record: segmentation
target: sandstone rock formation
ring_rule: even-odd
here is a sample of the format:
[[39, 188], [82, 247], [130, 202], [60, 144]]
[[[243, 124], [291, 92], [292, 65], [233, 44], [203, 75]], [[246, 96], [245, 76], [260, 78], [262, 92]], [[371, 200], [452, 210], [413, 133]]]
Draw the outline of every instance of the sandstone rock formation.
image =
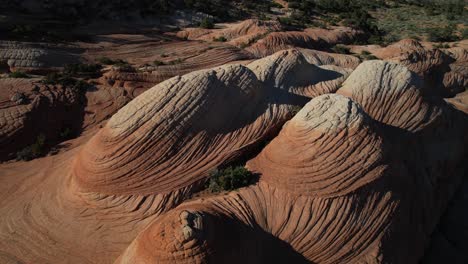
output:
[[[129, 72], [128, 71], [112, 70], [104, 74], [102, 78], [103, 83], [108, 84], [114, 87], [124, 87], [135, 97], [145, 90], [159, 83], [177, 75], [183, 75], [193, 71], [219, 66], [233, 62], [243, 60], [249, 59], [252, 57], [247, 53], [233, 47], [225, 46], [223, 47], [207, 48], [199, 54], [195, 54], [183, 60], [174, 62], [170, 61], [158, 66], [144, 66], [139, 68], [139, 71]], [[134, 93], [135, 89], [139, 90]]]
[[[264, 82], [267, 86], [277, 88], [281, 90], [285, 90], [295, 94], [311, 98], [322, 94], [335, 92], [347, 76], [351, 71], [350, 69], [333, 65], [325, 65], [315, 64], [316, 58], [311, 59], [311, 52], [292, 49], [279, 52], [273, 55], [254, 61], [247, 66], [255, 72], [258, 79]], [[308, 52], [309, 56], [305, 56]]]
[[[310, 64], [299, 51], [292, 50], [279, 53], [245, 66], [239, 65], [229, 65], [209, 70], [198, 71], [165, 81], [144, 93], [113, 116], [105, 128], [98, 133], [83, 149], [77, 158], [74, 170], [74, 176], [78, 186], [87, 192], [100, 192], [109, 194], [164, 193], [196, 183], [205, 178], [210, 171], [227, 162], [235, 160], [247, 154], [250, 148], [254, 147], [273, 134], [290, 117], [293, 106], [303, 104], [310, 97], [336, 90], [347, 72], [342, 73]], [[144, 180], [141, 175], [146, 175]]]
[[72, 53], [70, 49], [68, 49], [57, 47], [47, 44], [25, 43], [21, 42], [3, 41], [0, 44], [0, 65], [6, 63], [8, 66], [10, 71], [20, 70], [26, 72], [45, 72], [51, 68], [63, 67], [64, 65], [78, 62], [78, 58], [76, 54]]
[[[324, 95], [314, 98], [290, 121], [284, 126], [280, 134], [254, 159], [247, 163], [248, 168], [261, 174], [260, 183], [225, 195], [188, 202], [153, 221], [132, 243], [115, 263], [204, 263], [211, 262], [234, 263], [261, 263], [287, 256], [295, 263], [309, 261], [313, 263], [416, 263], [421, 257], [432, 232], [464, 172], [462, 167], [466, 153], [466, 116], [455, 110], [441, 100], [431, 101], [422, 94], [419, 78], [402, 66], [386, 62], [365, 62], [354, 71], [342, 89], [348, 98], [341, 95]], [[389, 99], [387, 114], [381, 115], [373, 110], [380, 107], [379, 96]], [[380, 72], [389, 76], [380, 81], [373, 75]], [[425, 117], [414, 113], [416, 106], [422, 107]], [[369, 85], [361, 87], [360, 79]], [[407, 104], [395, 105], [399, 100]]]
[[324, 49], [329, 48], [339, 43], [346, 44], [362, 37], [362, 32], [352, 29], [344, 27], [337, 27], [331, 30], [315, 28], [310, 28], [303, 31], [275, 32], [268, 34], [265, 38], [261, 39], [251, 46], [245, 49], [258, 57], [262, 57], [270, 55], [278, 51], [296, 47], [312, 49]]
[[82, 99], [78, 92], [70, 88], [59, 87], [40, 84], [38, 79], [20, 79], [6, 78], [0, 80], [0, 160], [4, 161], [8, 159], [14, 158], [16, 152], [29, 145], [35, 142], [38, 135], [42, 134], [46, 137], [48, 141], [55, 141], [60, 137], [60, 133], [67, 129], [71, 131], [75, 131], [80, 129], [82, 116]]
[[281, 24], [276, 21], [262, 21], [255, 19], [249, 19], [236, 24], [227, 24], [225, 28], [219, 29], [214, 29], [188, 28], [177, 33], [177, 36], [191, 40], [198, 40], [211, 41], [219, 39], [220, 37], [224, 37], [229, 44], [239, 47], [246, 46], [269, 33], [279, 31], [281, 30]]
[[[82, 127], [89, 128], [101, 123], [120, 108], [100, 130], [71, 141], [72, 146], [68, 151], [33, 161], [0, 164], [0, 232], [0, 261], [18, 263], [276, 263], [417, 263], [432, 248], [448, 247], [440, 237], [442, 233], [457, 241], [461, 241], [447, 225], [462, 226], [450, 213], [465, 205], [465, 200], [458, 195], [453, 206], [447, 206], [466, 172], [468, 134], [465, 92], [445, 101], [439, 94], [430, 92], [425, 72], [440, 60], [453, 66], [446, 74], [460, 73], [460, 77], [449, 76], [447, 82], [452, 87], [464, 85], [464, 50], [451, 49], [442, 54], [434, 50], [436, 58], [415, 68], [403, 66], [412, 60], [395, 60], [399, 62], [369, 61], [360, 64], [356, 57], [302, 49], [287, 49], [249, 63], [218, 66], [172, 77], [169, 68], [161, 83], [141, 94], [130, 84], [111, 87], [101, 84], [84, 95], [87, 104], [81, 104]], [[30, 101], [47, 99], [41, 113], [55, 112], [60, 117], [63, 102], [76, 106], [68, 88], [39, 86], [39, 90], [31, 86], [31, 80], [2, 78], [4, 121], [1, 127], [1, 140], [21, 131], [35, 107]], [[259, 174], [259, 182], [236, 191], [192, 199], [194, 192], [200, 189], [213, 169], [247, 159], [247, 169]], [[125, 56], [125, 48], [134, 45], [137, 54], [143, 56], [148, 48], [136, 43], [126, 43], [119, 56]], [[130, 63], [138, 64], [159, 54], [148, 52], [148, 57]], [[206, 61], [201, 68], [208, 68], [211, 55], [206, 51]], [[456, 261], [464, 247], [449, 247], [457, 252]], [[256, 54], [260, 57], [276, 50], [276, 46], [262, 54]], [[272, 138], [265, 148], [258, 149]]]
[[397, 62], [405, 66], [422, 77], [426, 83], [427, 92], [444, 96], [445, 97], [451, 97], [458, 93], [464, 91], [468, 84], [467, 53], [465, 48], [452, 48], [444, 52], [438, 49], [430, 48], [426, 48], [417, 41], [408, 39], [396, 43], [384, 48], [373, 49], [372, 53], [379, 58], [390, 61]]

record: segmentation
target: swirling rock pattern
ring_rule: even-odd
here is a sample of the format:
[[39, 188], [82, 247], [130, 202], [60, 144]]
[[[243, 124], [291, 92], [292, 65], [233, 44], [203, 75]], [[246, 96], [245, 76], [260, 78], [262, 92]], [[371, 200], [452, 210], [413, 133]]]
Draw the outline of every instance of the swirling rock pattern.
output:
[[[235, 263], [265, 263], [279, 251], [297, 263], [416, 263], [422, 256], [431, 234], [463, 174], [464, 158], [466, 154], [466, 116], [440, 101], [430, 103], [425, 107], [436, 109], [437, 118], [429, 118], [424, 122], [415, 122], [408, 126], [411, 115], [398, 121], [397, 112], [388, 111], [395, 118], [388, 118], [367, 112], [380, 104], [373, 91], [382, 87], [386, 98], [398, 109], [405, 107], [394, 103], [400, 100], [409, 101], [405, 109], [411, 111], [413, 105], [420, 105], [426, 98], [419, 91], [423, 89], [416, 75], [407, 75], [407, 68], [392, 63], [371, 61], [363, 64], [353, 73], [369, 83], [358, 96], [352, 93], [345, 97], [341, 95], [324, 95], [314, 98], [290, 121], [283, 128], [279, 135], [254, 159], [247, 163], [248, 168], [261, 174], [259, 184], [226, 195], [188, 202], [156, 220], [136, 238], [115, 263], [203, 263], [212, 262]], [[372, 83], [375, 73], [382, 71], [397, 81], [385, 88], [385, 82]], [[440, 140], [446, 148], [438, 146], [434, 143]], [[415, 85], [400, 86], [399, 81]], [[370, 102], [363, 107], [355, 102]], [[226, 239], [226, 235], [232, 235], [232, 239]]]
[[40, 84], [37, 79], [20, 79], [6, 78], [0, 80], [0, 160], [7, 160], [12, 158], [16, 152], [29, 145], [35, 142], [36, 138], [39, 134], [43, 134], [49, 141], [59, 138], [60, 132], [67, 128], [73, 130], [78, 129], [81, 125], [79, 121], [81, 117], [81, 99], [79, 94], [71, 88], [50, 86]]
[[403, 40], [384, 48], [371, 50], [373, 54], [382, 59], [399, 63], [405, 66], [410, 70], [416, 73], [423, 78], [428, 93], [441, 95], [447, 97], [451, 97], [458, 93], [463, 92], [468, 84], [468, 70], [466, 66], [467, 62], [467, 58], [466, 49], [462, 48], [452, 48], [444, 52], [438, 49], [429, 49], [425, 47], [417, 41], [413, 40]]
[[78, 62], [78, 56], [65, 48], [55, 47], [50, 45], [30, 43], [25, 43], [5, 41], [0, 42], [0, 63], [5, 62], [7, 63], [11, 70], [19, 70], [29, 72], [37, 72], [46, 71], [51, 68], [63, 67], [64, 65]]
[[281, 50], [288, 49], [296, 47], [312, 49], [320, 49], [329, 48], [339, 43], [347, 44], [361, 37], [362, 32], [348, 28], [338, 27], [331, 30], [312, 28], [303, 31], [277, 32], [269, 33], [265, 38], [261, 39], [251, 46], [245, 49], [258, 57], [264, 57], [275, 53]]
[[[193, 263], [415, 263], [421, 259], [442, 214], [456, 189], [465, 170], [467, 135], [466, 115], [455, 109], [438, 96], [429, 96], [423, 80], [404, 66], [389, 62], [371, 61], [363, 63], [354, 70], [356, 62], [349, 58], [295, 49], [282, 51], [246, 65], [233, 64], [174, 77], [153, 87], [126, 105], [84, 145], [58, 155], [34, 161], [0, 165], [0, 240], [0, 260], [21, 263]], [[200, 187], [212, 169], [255, 154], [252, 149], [282, 129], [280, 133], [254, 158], [247, 161], [247, 167], [260, 174], [259, 183], [233, 192], [184, 202]], [[91, 105], [109, 104], [110, 110], [126, 103], [108, 102], [125, 96], [124, 91], [110, 90], [97, 93]], [[294, 117], [295, 108], [303, 107]], [[101, 119], [97, 114], [90, 122]]]
[[227, 40], [229, 44], [240, 47], [244, 45], [247, 45], [259, 38], [260, 38], [269, 33], [279, 31], [281, 30], [281, 24], [276, 21], [262, 21], [255, 19], [249, 19], [239, 23], [230, 25], [231, 24], [225, 25], [227, 28], [219, 29], [212, 29], [188, 28], [177, 33], [177, 36], [193, 40], [197, 40], [212, 41], [221, 37], [223, 37]]
[[279, 52], [273, 55], [255, 61], [247, 65], [257, 76], [258, 79], [264, 82], [267, 86], [276, 88], [280, 90], [284, 90], [299, 95], [311, 98], [322, 94], [335, 92], [351, 70], [331, 65], [326, 65], [322, 66], [316, 65], [308, 61], [306, 56], [299, 50], [292, 49]]

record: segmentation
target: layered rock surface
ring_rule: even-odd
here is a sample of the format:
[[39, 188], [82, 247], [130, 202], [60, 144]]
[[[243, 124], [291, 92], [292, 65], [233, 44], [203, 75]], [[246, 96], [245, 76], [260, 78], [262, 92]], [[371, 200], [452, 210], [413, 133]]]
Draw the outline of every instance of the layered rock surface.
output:
[[[6, 216], [0, 219], [0, 260], [21, 263], [55, 263], [64, 261], [74, 263], [265, 263], [269, 262], [316, 263], [415, 263], [421, 259], [427, 249], [444, 245], [433, 232], [437, 225], [441, 235], [455, 233], [439, 222], [466, 169], [467, 116], [445, 102], [437, 93], [429, 93], [423, 70], [412, 72], [411, 67], [389, 62], [371, 61], [360, 64], [356, 57], [299, 49], [289, 49], [250, 63], [226, 65], [173, 77], [146, 91], [124, 106], [134, 94], [128, 95], [130, 89], [100, 89], [88, 92], [83, 126], [97, 124], [124, 105], [87, 143], [61, 154], [33, 161], [0, 165], [0, 212]], [[255, 148], [274, 138], [256, 157], [247, 161], [247, 168], [261, 175], [257, 184], [232, 192], [185, 202], [206, 180], [210, 171], [236, 161], [243, 161], [258, 153]], [[67, 89], [46, 91], [40, 88], [41, 93], [51, 94], [50, 98], [67, 98]], [[465, 109], [464, 93], [447, 101], [459, 109]], [[5, 120], [24, 107], [7, 102]], [[454, 48], [449, 56], [461, 61], [456, 67], [463, 68], [464, 53]], [[26, 80], [5, 80], [18, 87]], [[15, 102], [23, 100], [23, 96], [15, 96]], [[431, 239], [437, 242], [429, 247]]]
[[[248, 168], [261, 174], [259, 184], [226, 195], [189, 202], [158, 218], [142, 232], [115, 263], [201, 263], [212, 262], [235, 263], [241, 262], [254, 263], [265, 262], [287, 256], [295, 262], [330, 263], [342, 262], [375, 263], [415, 263], [421, 258], [432, 232], [462, 177], [466, 140], [466, 116], [455, 110], [441, 100], [434, 102], [422, 95], [421, 81], [404, 67], [395, 64], [375, 61], [362, 64], [349, 78], [343, 89], [349, 98], [339, 95], [323, 95], [313, 99], [290, 121], [285, 125], [279, 135], [254, 159], [247, 163]], [[386, 116], [379, 115], [371, 110], [380, 106], [374, 91], [383, 90], [381, 95], [390, 101]], [[409, 112], [426, 104], [425, 116], [413, 115], [400, 116], [397, 110]], [[371, 81], [377, 72], [384, 72], [394, 83]], [[368, 85], [362, 87], [352, 79], [364, 79]], [[398, 101], [405, 101], [407, 105], [394, 105]], [[361, 108], [362, 102], [369, 102]]]

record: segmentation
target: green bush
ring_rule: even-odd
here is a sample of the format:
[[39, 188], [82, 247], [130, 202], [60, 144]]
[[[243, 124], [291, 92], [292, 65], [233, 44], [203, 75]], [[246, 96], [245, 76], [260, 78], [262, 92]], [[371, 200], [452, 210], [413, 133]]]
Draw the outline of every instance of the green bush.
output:
[[25, 73], [20, 71], [15, 71], [17, 72], [11, 72], [9, 75], [10, 78], [29, 78], [30, 76]]
[[47, 74], [42, 81], [42, 83], [49, 85], [61, 85], [64, 87], [68, 87], [78, 92], [86, 92], [90, 85], [86, 82], [85, 81], [76, 79], [67, 74], [61, 73], [54, 72]]
[[235, 167], [229, 167], [223, 170], [216, 170], [211, 173], [208, 183], [208, 190], [214, 193], [224, 191], [229, 191], [237, 189], [251, 184], [255, 180], [255, 176], [248, 170], [241, 166]]
[[104, 65], [112, 65], [116, 63], [117, 62], [107, 57], [101, 57], [97, 59], [98, 62]]
[[28, 161], [42, 156], [45, 154], [46, 140], [45, 136], [41, 133], [36, 139], [35, 143], [31, 144], [33, 145], [28, 146], [21, 150], [17, 152], [16, 157], [17, 160], [23, 160]]
[[335, 53], [344, 54], [350, 54], [350, 49], [348, 47], [341, 45], [337, 45], [332, 48], [332, 49]]
[[367, 56], [372, 54], [370, 52], [366, 50], [362, 50], [361, 55]]
[[461, 37], [463, 40], [468, 39], [468, 28], [464, 28], [461, 33], [462, 36]]
[[178, 58], [178, 59], [170, 61], [169, 63], [170, 65], [174, 65], [182, 63], [184, 60], [180, 58]]
[[228, 40], [223, 36], [221, 36], [217, 38], [213, 37], [213, 41], [218, 42], [225, 42]]
[[456, 27], [454, 24], [450, 24], [443, 28], [435, 28], [429, 29], [428, 35], [429, 41], [434, 42], [449, 42], [456, 41], [460, 38], [455, 34]]
[[165, 63], [161, 61], [157, 60], [155, 60], [154, 62], [153, 60], [153, 65], [157, 66], [161, 66], [166, 64]]
[[96, 77], [100, 75], [102, 67], [100, 64], [83, 64], [79, 63], [77, 64], [70, 64], [65, 66], [64, 69], [64, 73], [68, 75], [77, 76], [81, 76]]
[[200, 28], [209, 29], [213, 29], [214, 27], [214, 23], [212, 19], [205, 17], [205, 19], [204, 17], [200, 23]]

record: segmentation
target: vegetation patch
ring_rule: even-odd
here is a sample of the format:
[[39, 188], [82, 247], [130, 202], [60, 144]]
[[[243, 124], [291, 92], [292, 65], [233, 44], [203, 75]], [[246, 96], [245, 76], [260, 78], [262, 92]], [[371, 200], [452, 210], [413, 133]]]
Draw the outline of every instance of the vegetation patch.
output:
[[86, 92], [87, 90], [90, 86], [86, 81], [77, 79], [70, 76], [70, 75], [62, 73], [53, 72], [46, 75], [42, 81], [42, 83], [49, 85], [61, 85], [64, 87], [68, 87], [74, 90], [74, 91], [82, 93], [82, 92]]
[[44, 134], [40, 134], [36, 139], [36, 140], [32, 145], [28, 146], [21, 150], [16, 153], [16, 158], [17, 160], [21, 160], [28, 161], [42, 156], [45, 155], [46, 151], [46, 138]]
[[200, 23], [199, 27], [201, 28], [208, 29], [213, 29], [215, 25], [214, 24], [213, 20], [210, 18], [205, 17], [205, 19], [204, 17]]
[[93, 77], [91, 78], [99, 77], [101, 73], [102, 66], [99, 64], [84, 64], [78, 63], [80, 64], [70, 64], [65, 66], [63, 72], [68, 75], [74, 76], [87, 77]]
[[255, 181], [255, 175], [242, 166], [235, 167], [229, 167], [225, 169], [221, 170], [216, 170], [211, 173], [207, 186], [208, 190], [213, 193], [236, 190], [236, 189], [247, 186], [251, 184]]
[[228, 40], [223, 36], [221, 36], [217, 38], [215, 37], [213, 37], [213, 41], [218, 42], [225, 42]]
[[334, 53], [345, 54], [350, 54], [350, 48], [347, 47], [343, 45], [338, 45], [340, 44], [336, 45], [332, 48], [332, 51], [336, 52]]
[[29, 78], [31, 77], [27, 74], [23, 72], [19, 71], [17, 71], [9, 73], [8, 77], [9, 76], [11, 78]]

